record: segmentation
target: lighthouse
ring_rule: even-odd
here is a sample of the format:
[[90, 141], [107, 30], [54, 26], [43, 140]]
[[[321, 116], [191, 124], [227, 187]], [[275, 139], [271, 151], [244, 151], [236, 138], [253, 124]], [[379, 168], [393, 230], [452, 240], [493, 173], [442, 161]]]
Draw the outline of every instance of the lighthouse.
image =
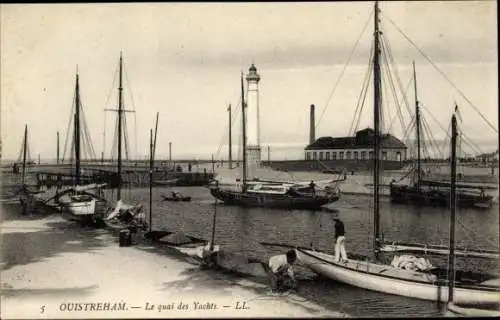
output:
[[254, 167], [260, 166], [261, 162], [260, 132], [259, 113], [259, 92], [258, 85], [260, 80], [260, 76], [257, 72], [257, 68], [252, 64], [246, 77], [247, 83], [247, 106], [246, 110], [247, 114], [247, 157], [248, 165]]

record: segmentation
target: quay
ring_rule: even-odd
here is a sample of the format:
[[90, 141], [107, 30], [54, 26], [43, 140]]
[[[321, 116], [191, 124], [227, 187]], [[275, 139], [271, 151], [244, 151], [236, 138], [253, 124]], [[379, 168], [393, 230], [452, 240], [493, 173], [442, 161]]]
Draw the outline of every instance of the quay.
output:
[[[256, 174], [262, 179], [294, 181], [327, 180], [340, 177], [345, 174], [345, 180], [338, 184], [343, 194], [360, 195], [368, 195], [372, 194], [373, 177], [370, 171], [370, 163], [366, 161], [344, 160], [318, 162], [310, 160], [287, 160], [285, 161], [263, 161], [261, 167]], [[209, 182], [214, 176], [213, 172], [223, 181], [234, 184], [235, 180], [241, 173], [238, 161], [233, 161], [233, 167], [230, 171], [228, 161], [194, 160], [178, 160], [174, 161], [156, 160], [153, 175], [155, 185], [196, 186], [207, 186]], [[457, 182], [482, 185], [498, 202], [498, 189], [499, 179], [498, 172], [492, 175], [489, 168], [476, 166], [463, 166], [463, 173], [459, 175]], [[149, 183], [149, 166], [143, 161], [130, 161], [123, 165], [122, 183], [129, 187], [146, 187]], [[407, 162], [399, 162], [391, 161], [384, 164], [386, 170], [381, 178], [381, 196], [385, 197], [389, 196], [389, 185], [393, 180], [409, 184], [410, 175], [408, 175], [409, 168]], [[70, 174], [71, 166], [67, 164], [35, 164], [28, 167], [27, 184], [36, 184], [36, 174], [42, 175], [47, 186], [54, 184], [57, 174], [63, 173]], [[94, 181], [103, 182], [108, 179], [108, 187], [114, 187], [116, 183], [116, 165], [111, 162], [98, 163], [89, 161], [82, 164], [83, 176], [99, 174], [98, 180], [94, 177]], [[3, 165], [2, 189], [6, 190], [19, 183], [10, 172], [10, 168]], [[438, 181], [449, 181], [448, 168], [444, 167], [438, 172], [434, 172], [427, 178]], [[173, 179], [176, 183], [170, 183]]]
[[330, 310], [315, 303], [301, 298], [297, 294], [285, 295], [272, 295], [265, 281], [202, 269], [187, 258], [180, 255], [170, 254], [150, 244], [144, 243], [129, 247], [119, 247], [117, 238], [109, 230], [101, 229], [82, 228], [56, 215], [26, 218], [9, 217], [3, 207], [1, 224], [2, 250], [1, 262], [2, 272], [1, 319], [30, 318], [157, 318], [236, 317], [240, 318], [271, 317], [346, 317], [346, 313], [336, 310]]

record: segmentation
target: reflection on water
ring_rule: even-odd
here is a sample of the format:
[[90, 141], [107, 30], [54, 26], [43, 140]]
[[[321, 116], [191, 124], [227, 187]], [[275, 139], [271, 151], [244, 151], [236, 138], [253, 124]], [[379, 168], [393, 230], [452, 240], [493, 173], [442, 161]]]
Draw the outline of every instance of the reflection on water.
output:
[[[340, 200], [332, 205], [338, 212], [289, 210], [269, 210], [258, 208], [242, 208], [234, 206], [217, 205], [217, 220], [215, 241], [228, 250], [241, 252], [250, 257], [264, 259], [281, 251], [259, 245], [260, 241], [283, 243], [308, 247], [313, 246], [319, 250], [333, 252], [334, 244], [334, 218], [337, 214], [345, 223], [347, 241], [346, 246], [348, 251], [367, 255], [371, 254], [373, 233], [372, 200], [366, 196], [354, 196], [344, 195]], [[323, 305], [356, 316], [424, 316], [441, 315], [435, 303], [373, 292], [322, 279], [307, 270], [299, 268], [299, 275], [303, 280], [299, 290], [302, 295]], [[408, 206], [401, 204], [391, 204], [386, 198], [381, 200], [381, 231], [385, 239], [412, 242], [447, 245], [449, 234], [449, 210], [440, 208]], [[192, 202], [171, 202], [161, 201], [161, 195], [172, 190], [160, 187], [153, 191], [153, 229], [181, 230], [190, 235], [210, 240], [211, 236], [214, 207], [214, 200], [206, 188], [201, 187], [191, 188], [174, 188], [186, 195], [192, 196]], [[497, 250], [499, 241], [499, 225], [498, 204], [489, 210], [461, 209], [457, 215], [456, 233], [457, 245], [469, 248]], [[476, 270], [498, 272], [498, 263], [490, 260], [457, 257], [457, 264], [459, 268], [466, 264]], [[128, 202], [140, 201], [149, 210], [148, 189], [128, 189], [122, 193]], [[444, 257], [427, 256], [434, 265], [446, 264], [448, 258]]]

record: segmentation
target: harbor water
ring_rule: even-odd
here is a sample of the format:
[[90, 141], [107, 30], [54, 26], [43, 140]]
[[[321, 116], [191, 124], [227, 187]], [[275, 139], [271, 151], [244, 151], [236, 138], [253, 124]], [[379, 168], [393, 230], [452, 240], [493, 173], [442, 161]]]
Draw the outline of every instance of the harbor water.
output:
[[[207, 187], [166, 187], [153, 189], [152, 224], [154, 230], [182, 231], [188, 235], [211, 240], [213, 215], [216, 209], [215, 242], [226, 250], [262, 260], [283, 252], [283, 248], [263, 246], [258, 242], [267, 242], [310, 247], [334, 253], [334, 217], [338, 216], [346, 226], [346, 251], [371, 256], [373, 243], [373, 200], [368, 195], [343, 195], [339, 201], [329, 205], [329, 211], [312, 211], [245, 208], [216, 204]], [[301, 295], [327, 308], [334, 308], [355, 316], [369, 317], [400, 316], [438, 316], [442, 314], [436, 302], [418, 300], [364, 290], [324, 279], [299, 266], [297, 269]], [[447, 245], [449, 240], [449, 208], [421, 207], [390, 203], [388, 198], [381, 198], [381, 232], [385, 240], [429, 244]], [[491, 209], [460, 209], [457, 218], [456, 230], [457, 246], [473, 249], [499, 250], [499, 213], [498, 202]], [[457, 257], [457, 267], [498, 274], [498, 262], [486, 259]], [[142, 203], [146, 212], [149, 212], [149, 188], [129, 188], [122, 190], [122, 198], [128, 203]], [[191, 202], [174, 202], [162, 201], [162, 195], [169, 195], [173, 189], [193, 198]], [[447, 257], [426, 256], [433, 265], [446, 266]], [[117, 197], [113, 190], [107, 190], [105, 196], [111, 200]]]

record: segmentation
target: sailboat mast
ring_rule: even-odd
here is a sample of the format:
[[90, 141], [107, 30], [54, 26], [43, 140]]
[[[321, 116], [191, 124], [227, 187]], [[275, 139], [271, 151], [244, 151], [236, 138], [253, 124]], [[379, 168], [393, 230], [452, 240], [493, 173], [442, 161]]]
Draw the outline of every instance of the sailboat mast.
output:
[[210, 252], [213, 252], [214, 250], [215, 235], [216, 229], [217, 209], [217, 199], [215, 199], [214, 204], [214, 212], [212, 226], [212, 233], [211, 237], [210, 248], [209, 247]]
[[456, 208], [456, 151], [457, 129], [457, 124], [455, 114], [452, 117], [452, 126], [451, 149], [451, 174], [450, 203], [451, 212], [450, 221], [450, 233], [449, 248], [450, 248], [448, 260], [448, 302], [453, 302], [453, 291], [455, 276], [455, 230]]
[[149, 174], [149, 230], [151, 233], [152, 229], [152, 190], [153, 180], [154, 160], [154, 155], [155, 149], [154, 151], [153, 134], [152, 129], [150, 129], [150, 153]]
[[241, 92], [242, 114], [242, 135], [243, 152], [242, 185], [242, 191], [244, 192], [246, 191], [247, 169], [247, 162], [246, 141], [246, 116], [245, 118], [246, 112], [246, 105], [244, 97], [244, 90], [243, 75], [243, 71], [241, 74]]
[[75, 128], [74, 132], [75, 164], [75, 184], [78, 185], [80, 184], [80, 172], [81, 174], [80, 165], [81, 167], [80, 159], [81, 156], [80, 153], [80, 106], [79, 81], [79, 76], [77, 71], [76, 77], [75, 100]]
[[156, 117], [155, 130], [154, 137], [153, 152], [154, 150], [153, 155], [153, 160], [155, 156], [156, 147], [157, 135], [158, 124], [159, 112], [157, 112]]
[[416, 184], [417, 190], [420, 190], [421, 177], [421, 158], [420, 135], [420, 114], [418, 97], [417, 92], [417, 84], [415, 67], [415, 63], [413, 60], [413, 69], [414, 83], [415, 105], [416, 125], [416, 129], [417, 151], [417, 171]]
[[228, 155], [229, 169], [233, 168], [232, 167], [232, 131], [231, 118], [232, 120], [231, 113], [231, 104], [229, 104], [228, 109], [227, 108], [229, 115], [229, 146]]
[[379, 195], [380, 147], [380, 130], [379, 126], [380, 118], [381, 96], [380, 60], [379, 25], [379, 13], [378, 2], [375, 2], [374, 17], [374, 61], [373, 59], [374, 67], [374, 132], [374, 155], [373, 159], [374, 171], [374, 240], [373, 244], [375, 256], [377, 258], [378, 250], [378, 245], [380, 229], [379, 222]]
[[26, 167], [27, 149], [27, 125], [25, 125], [24, 135], [23, 148], [23, 155], [22, 174], [22, 183], [24, 186], [25, 178]]
[[122, 160], [122, 125], [123, 103], [123, 99], [122, 74], [123, 64], [122, 57], [122, 53], [120, 53], [119, 72], [119, 83], [118, 94], [119, 92], [118, 101], [118, 145], [118, 149], [117, 162], [118, 160], [117, 169], [117, 177], [118, 181], [117, 192], [117, 200], [121, 200], [121, 182]]
[[56, 160], [56, 164], [59, 164], [60, 162], [59, 156], [60, 148], [59, 131], [57, 131], [57, 143]]

